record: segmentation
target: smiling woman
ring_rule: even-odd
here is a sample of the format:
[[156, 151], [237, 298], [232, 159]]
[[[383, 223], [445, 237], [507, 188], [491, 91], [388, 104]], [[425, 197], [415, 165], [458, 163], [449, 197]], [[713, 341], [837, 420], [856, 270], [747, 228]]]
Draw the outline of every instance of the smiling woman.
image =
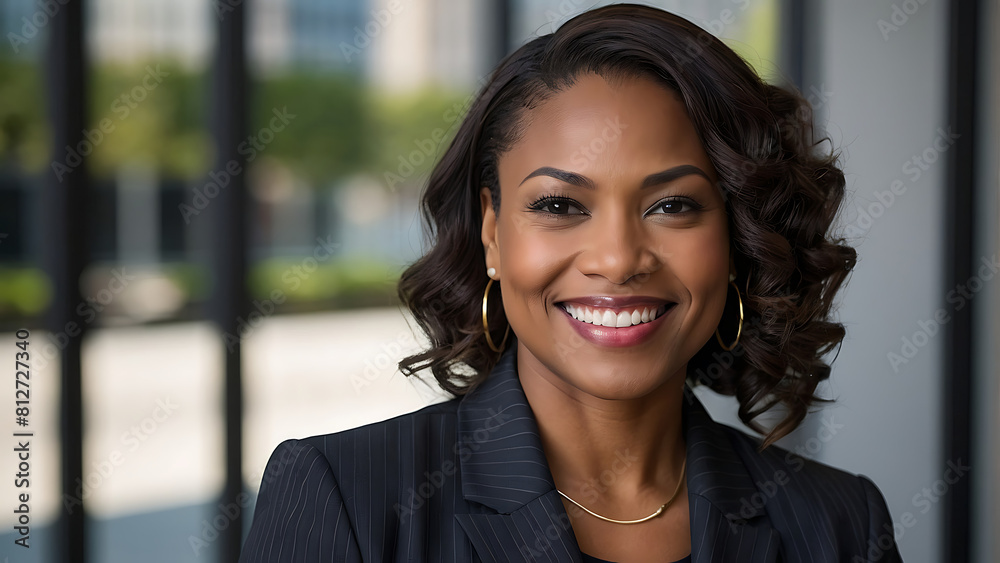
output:
[[[799, 425], [831, 367], [822, 358], [844, 338], [844, 328], [829, 319], [834, 296], [854, 263], [855, 252], [828, 233], [843, 196], [844, 178], [834, 155], [817, 153], [807, 103], [797, 92], [765, 83], [727, 46], [683, 18], [653, 8], [624, 4], [588, 11], [506, 57], [479, 95], [431, 177], [421, 205], [434, 244], [401, 278], [398, 293], [432, 343], [429, 349], [399, 362], [407, 376], [426, 368], [454, 399], [379, 423], [280, 445], [268, 465], [243, 560], [434, 561], [899, 561], [885, 500], [870, 480], [792, 455], [770, 444]], [[742, 420], [766, 436], [762, 441], [712, 421], [689, 388], [698, 383], [738, 398]], [[784, 417], [770, 429], [757, 424], [757, 416], [780, 404]]]

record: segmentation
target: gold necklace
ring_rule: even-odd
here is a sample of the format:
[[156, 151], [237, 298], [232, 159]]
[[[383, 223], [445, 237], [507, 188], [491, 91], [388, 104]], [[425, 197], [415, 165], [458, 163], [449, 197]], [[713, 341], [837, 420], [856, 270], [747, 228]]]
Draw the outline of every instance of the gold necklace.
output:
[[605, 517], [598, 514], [588, 509], [561, 491], [556, 489], [558, 493], [574, 504], [588, 513], [602, 520], [619, 524], [634, 524], [644, 522], [653, 518], [659, 515], [674, 501], [681, 489], [684, 482], [686, 463], [686, 455], [685, 461], [682, 465], [679, 480], [674, 492], [668, 501], [662, 505], [652, 514], [644, 518], [633, 520], [618, 520]]

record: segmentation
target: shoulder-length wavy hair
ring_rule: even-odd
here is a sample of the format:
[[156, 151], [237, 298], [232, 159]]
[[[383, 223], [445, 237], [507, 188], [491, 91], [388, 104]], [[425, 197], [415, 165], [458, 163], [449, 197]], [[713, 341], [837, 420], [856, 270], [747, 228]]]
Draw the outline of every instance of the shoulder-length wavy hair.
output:
[[[830, 319], [833, 298], [857, 260], [855, 251], [829, 232], [843, 199], [845, 182], [836, 153], [821, 153], [816, 148], [828, 138], [814, 140], [811, 106], [795, 88], [766, 84], [747, 63], [721, 41], [689, 21], [659, 9], [631, 4], [617, 4], [589, 11], [571, 19], [553, 33], [536, 38], [506, 57], [479, 91], [454, 138], [432, 172], [420, 205], [431, 249], [401, 274], [397, 294], [430, 340], [430, 349], [403, 359], [398, 366], [406, 376], [428, 367], [441, 388], [459, 397], [483, 382], [499, 358], [486, 344], [482, 320], [482, 297], [487, 281], [478, 188], [489, 186], [496, 214], [501, 204], [497, 160], [521, 138], [530, 110], [571, 85], [580, 73], [595, 73], [611, 81], [633, 77], [649, 77], [679, 94], [715, 169], [725, 198], [733, 253], [746, 317], [738, 346], [727, 352], [713, 338], [688, 362], [688, 380], [738, 398], [740, 420], [765, 436], [764, 447], [798, 427], [816, 397], [816, 385], [831, 373], [823, 357], [844, 339], [844, 327]], [[507, 327], [498, 290], [489, 298], [492, 339], [499, 342]], [[768, 430], [756, 417], [780, 404], [785, 415]]]

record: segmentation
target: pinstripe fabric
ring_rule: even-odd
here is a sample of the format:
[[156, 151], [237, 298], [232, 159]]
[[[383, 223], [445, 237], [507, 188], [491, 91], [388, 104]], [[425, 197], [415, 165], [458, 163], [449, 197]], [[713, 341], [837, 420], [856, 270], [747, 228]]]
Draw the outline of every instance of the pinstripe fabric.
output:
[[[283, 442], [273, 453], [263, 476], [252, 524], [240, 562], [336, 561], [341, 562], [581, 562], [580, 550], [547, 465], [535, 419], [516, 375], [516, 346], [506, 351], [490, 377], [472, 394], [387, 420], [338, 433]], [[882, 496], [871, 480], [803, 459], [775, 447], [758, 453], [756, 439], [713, 421], [690, 392], [683, 406], [693, 563], [738, 562], [899, 562], [888, 511]]]

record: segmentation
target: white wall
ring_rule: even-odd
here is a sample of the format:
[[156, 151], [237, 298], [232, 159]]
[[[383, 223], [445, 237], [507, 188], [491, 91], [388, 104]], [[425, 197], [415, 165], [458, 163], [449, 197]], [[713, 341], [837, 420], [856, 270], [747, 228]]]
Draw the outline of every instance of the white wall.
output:
[[[941, 131], [949, 132], [946, 110], [947, 3], [941, 1], [816, 1], [817, 65], [807, 70], [806, 84], [814, 80], [833, 93], [826, 107], [828, 135], [842, 148], [849, 189], [854, 192], [842, 222], [851, 237], [859, 252], [859, 261], [844, 294], [839, 315], [849, 330], [827, 392], [838, 401], [821, 416], [834, 416], [843, 429], [819, 451], [818, 459], [870, 476], [884, 492], [894, 522], [902, 522], [906, 512], [913, 514], [913, 526], [896, 535], [904, 561], [939, 561], [943, 504], [933, 490], [941, 491], [948, 460], [942, 458], [942, 330], [934, 328], [935, 314], [947, 319], [955, 311], [943, 284], [944, 200], [947, 142]], [[863, 208], [872, 216], [869, 223], [857, 208]], [[914, 343], [912, 350], [904, 344], [904, 338]]]

